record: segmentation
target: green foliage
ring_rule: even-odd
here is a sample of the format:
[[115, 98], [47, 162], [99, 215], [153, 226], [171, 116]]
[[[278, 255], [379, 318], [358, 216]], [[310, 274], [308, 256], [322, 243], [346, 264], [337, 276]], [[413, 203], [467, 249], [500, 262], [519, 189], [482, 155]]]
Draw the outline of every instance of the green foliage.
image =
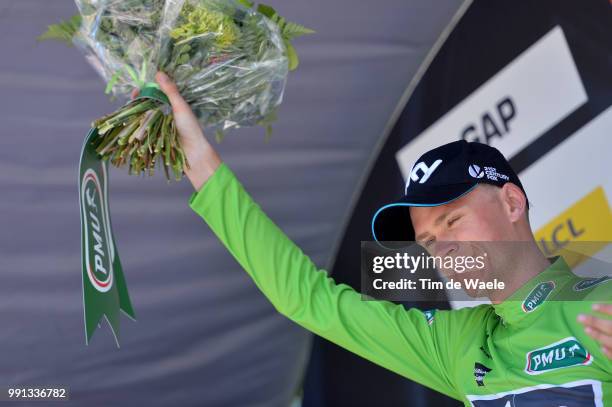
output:
[[269, 6], [264, 4], [259, 4], [256, 10], [270, 19], [279, 27], [281, 34], [285, 40], [290, 41], [297, 37], [309, 34], [315, 33], [315, 31], [307, 28], [302, 25], [288, 21], [277, 13], [276, 10]]
[[80, 14], [77, 15], [73, 16], [69, 19], [61, 22], [57, 24], [49, 25], [47, 31], [37, 38], [38, 41], [51, 40], [59, 41], [65, 43], [71, 47], [73, 38], [80, 28], [82, 18]]
[[217, 129], [215, 133], [215, 138], [217, 143], [221, 143], [225, 137], [226, 136], [225, 132], [220, 129]]
[[269, 142], [273, 133], [272, 124], [276, 122], [278, 118], [278, 114], [277, 109], [274, 109], [258, 122], [256, 123], [260, 126], [265, 128], [265, 143]]
[[238, 0], [238, 4], [239, 3], [244, 6], [248, 8], [253, 8], [254, 4], [252, 1], [248, 0]]
[[289, 69], [292, 71], [296, 69], [299, 65], [299, 58], [295, 49], [291, 42], [294, 39], [300, 36], [316, 33], [314, 31], [302, 25], [288, 21], [277, 13], [275, 9], [270, 6], [263, 4], [258, 4], [257, 11], [267, 17], [278, 26], [286, 48], [287, 50], [287, 56], [289, 64]]
[[286, 40], [291, 40], [300, 36], [311, 34], [315, 34], [315, 31], [297, 23], [288, 22], [279, 16], [282, 21], [279, 25], [281, 29], [281, 34]]
[[[256, 11], [265, 16], [277, 25], [284, 42], [285, 47], [287, 51], [288, 64], [291, 71], [295, 70], [299, 65], [299, 57], [291, 41], [297, 37], [315, 33], [315, 31], [299, 24], [287, 21], [284, 17], [280, 16], [274, 8], [265, 4], [260, 4], [256, 6]], [[248, 8], [255, 9], [255, 4], [249, 0], [238, 0], [238, 2]]]
[[299, 58], [297, 52], [292, 44], [292, 43], [287, 40], [284, 40], [284, 43], [287, 50], [287, 56], [289, 64], [289, 70], [292, 71], [296, 69], [299, 65]]
[[202, 35], [202, 33], [214, 33], [216, 45], [221, 48], [227, 48], [236, 42], [240, 32], [232, 17], [226, 14], [212, 10], [198, 7], [194, 7], [191, 3], [186, 3], [180, 15], [180, 25], [170, 32], [170, 36], [179, 43]]
[[[119, 87], [142, 86], [150, 73], [146, 61], [157, 63], [156, 69], [165, 71], [172, 77], [199, 120], [207, 125], [216, 126], [238, 111], [245, 123], [256, 124], [265, 128], [267, 143], [272, 135], [272, 124], [277, 120], [277, 108], [270, 108], [268, 97], [274, 86], [265, 74], [251, 67], [270, 60], [278, 61], [282, 54], [286, 54], [289, 70], [298, 68], [299, 60], [292, 42], [295, 38], [315, 32], [299, 24], [287, 21], [271, 7], [264, 4], [256, 4], [251, 0], [222, 0], [209, 2], [185, 1], [168, 39], [159, 43], [159, 30], [164, 11], [165, 0], [122, 0], [106, 4], [102, 9], [97, 0], [83, 1], [81, 11], [86, 18], [85, 22], [95, 21], [96, 31], [85, 28], [94, 41], [102, 46], [109, 58], [124, 62], [124, 66], [114, 72], [107, 85], [107, 93]], [[171, 169], [180, 174], [185, 163], [171, 118], [162, 120], [158, 105], [152, 105], [149, 99], [134, 101], [112, 114], [95, 122], [104, 140], [98, 151], [117, 166], [128, 164], [136, 171], [153, 168], [156, 159], [163, 162], [164, 171]], [[82, 19], [79, 14], [70, 19], [51, 26], [38, 40], [58, 40], [71, 45], [80, 30]], [[279, 47], [277, 34], [271, 35], [268, 24], [262, 24], [262, 14], [277, 28], [285, 47]], [[192, 78], [210, 70], [215, 73], [198, 79], [201, 83], [188, 85]], [[145, 50], [155, 50], [159, 44], [159, 55], [152, 61]], [[218, 128], [215, 137], [220, 144], [227, 132]], [[245, 13], [245, 7], [258, 13]], [[236, 1], [243, 7], [236, 8]]]

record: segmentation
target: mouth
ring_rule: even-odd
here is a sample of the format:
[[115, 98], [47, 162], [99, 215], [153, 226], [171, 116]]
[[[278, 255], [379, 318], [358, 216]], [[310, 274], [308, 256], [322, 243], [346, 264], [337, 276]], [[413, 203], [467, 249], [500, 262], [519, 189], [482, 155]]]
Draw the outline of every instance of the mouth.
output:
[[461, 271], [450, 270], [450, 274], [446, 274], [449, 278], [458, 279], [456, 278], [465, 279], [476, 279], [483, 280], [486, 275], [486, 267], [482, 269], [466, 269], [460, 272]]

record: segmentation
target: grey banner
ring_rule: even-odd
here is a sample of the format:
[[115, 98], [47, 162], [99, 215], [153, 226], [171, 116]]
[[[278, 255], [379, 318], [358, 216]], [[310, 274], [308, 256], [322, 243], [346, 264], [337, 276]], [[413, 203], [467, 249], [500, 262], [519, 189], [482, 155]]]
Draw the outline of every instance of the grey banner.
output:
[[[446, 296], [454, 301], [481, 301], [491, 299], [499, 301], [509, 299], [524, 286], [542, 284], [550, 301], [612, 301], [612, 245], [608, 242], [579, 242], [569, 243], [553, 253], [542, 251], [538, 253], [532, 242], [437, 242], [426, 248], [416, 242], [388, 242], [362, 241], [361, 254], [361, 291], [365, 299], [404, 301], [443, 301]], [[552, 247], [552, 242], [538, 242], [538, 247]]]

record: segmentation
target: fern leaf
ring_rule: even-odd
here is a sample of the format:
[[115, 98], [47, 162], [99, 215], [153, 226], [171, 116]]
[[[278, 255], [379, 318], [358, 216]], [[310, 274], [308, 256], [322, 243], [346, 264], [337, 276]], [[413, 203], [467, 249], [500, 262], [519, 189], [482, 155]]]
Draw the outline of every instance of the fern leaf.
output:
[[289, 41], [297, 37], [309, 34], [315, 33], [315, 31], [308, 28], [302, 25], [288, 21], [277, 13], [275, 9], [270, 6], [263, 4], [259, 4], [257, 10], [260, 13], [264, 15], [273, 21], [279, 28], [283, 38]]
[[296, 23], [290, 22], [285, 22], [281, 32], [282, 36], [287, 40], [291, 40], [297, 37], [301, 36], [315, 33], [315, 31], [304, 26]]
[[78, 31], [80, 27], [82, 18], [80, 14], [74, 16], [67, 20], [61, 22], [57, 24], [50, 25], [45, 33], [44, 33], [37, 38], [38, 41], [50, 40], [54, 40], [58, 41], [63, 42], [71, 46], [73, 38]]

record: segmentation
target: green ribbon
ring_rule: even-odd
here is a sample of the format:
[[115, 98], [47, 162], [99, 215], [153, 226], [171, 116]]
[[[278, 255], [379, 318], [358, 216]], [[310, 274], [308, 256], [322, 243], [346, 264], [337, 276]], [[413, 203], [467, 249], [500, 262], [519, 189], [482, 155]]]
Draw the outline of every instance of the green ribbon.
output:
[[[81, 252], [83, 299], [86, 345], [89, 343], [102, 318], [106, 316], [118, 348], [119, 340], [120, 310], [135, 321], [135, 313], [131, 302], [112, 230], [108, 201], [108, 171], [107, 162], [103, 160], [95, 150], [93, 142], [99, 135], [97, 129], [92, 128], [87, 135], [82, 148], [79, 167], [79, 200], [81, 223]], [[129, 65], [124, 67], [140, 91], [137, 99], [154, 99], [163, 104], [171, 105], [169, 99], [154, 82], [145, 82], [146, 64], [144, 62], [139, 76]], [[117, 71], [106, 86], [106, 94], [110, 92], [119, 79], [121, 71]]]
[[130, 300], [111, 225], [108, 201], [108, 179], [107, 162], [99, 158], [92, 141], [99, 136], [96, 128], [90, 130], [86, 137], [82, 148], [79, 167], [79, 201], [81, 220], [81, 253], [84, 313], [86, 344], [88, 344], [102, 317], [106, 318], [114, 335], [117, 346], [119, 347], [119, 332], [120, 310], [135, 321], [135, 313]]
[[140, 88], [139, 95], [136, 99], [140, 99], [147, 98], [156, 100], [164, 104], [170, 105], [170, 102], [167, 96], [159, 87], [156, 83], [149, 82]]
[[[141, 67], [140, 73], [137, 73], [131, 66], [126, 65], [122, 68], [126, 71], [134, 83], [139, 89], [139, 95], [136, 99], [150, 98], [159, 101], [160, 103], [170, 105], [170, 102], [167, 96], [162, 92], [157, 83], [153, 82], [146, 82], [145, 79], [147, 72], [147, 63], [145, 58]], [[109, 94], [119, 79], [121, 74], [121, 69], [113, 74], [106, 87], [105, 93]]]

